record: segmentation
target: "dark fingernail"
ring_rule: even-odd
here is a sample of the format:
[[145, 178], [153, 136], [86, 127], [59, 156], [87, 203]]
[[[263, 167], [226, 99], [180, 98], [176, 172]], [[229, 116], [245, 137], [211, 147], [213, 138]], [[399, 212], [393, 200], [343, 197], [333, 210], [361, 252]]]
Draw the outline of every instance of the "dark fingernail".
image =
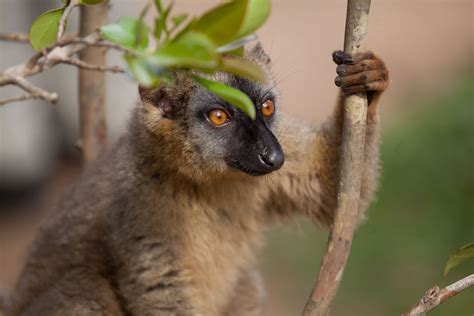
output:
[[343, 63], [344, 55], [345, 54], [341, 51], [334, 51], [332, 55], [333, 59], [334, 62], [338, 64], [339, 64]]
[[337, 74], [342, 75], [345, 73], [345, 68], [347, 68], [343, 65], [338, 65], [340, 66], [337, 66], [336, 70]]
[[339, 76], [335, 78], [335, 84], [336, 86], [340, 86], [342, 82], [341, 76], [340, 78]]

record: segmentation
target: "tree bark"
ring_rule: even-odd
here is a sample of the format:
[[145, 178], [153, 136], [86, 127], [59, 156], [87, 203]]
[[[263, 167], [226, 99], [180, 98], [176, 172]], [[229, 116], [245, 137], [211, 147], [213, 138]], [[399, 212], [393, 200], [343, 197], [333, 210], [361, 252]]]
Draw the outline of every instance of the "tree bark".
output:
[[[335, 219], [331, 229], [326, 250], [314, 288], [303, 313], [306, 316], [321, 316], [328, 315], [330, 306], [336, 295], [345, 267], [348, 258], [353, 237], [359, 218], [359, 210], [358, 206], [361, 184], [361, 168], [363, 164], [363, 155], [365, 143], [365, 133], [367, 110], [367, 100], [365, 92], [346, 97], [344, 103], [344, 115], [340, 169], [340, 184]], [[349, 53], [355, 53], [359, 51], [367, 32], [367, 26], [370, 4], [370, 0], [348, 0], [344, 46], [344, 52]]]
[[[79, 69], [79, 98], [80, 120], [80, 141], [79, 146], [82, 153], [83, 160], [86, 164], [96, 159], [101, 150], [105, 148], [107, 141], [106, 108], [106, 86], [105, 73], [91, 70]], [[106, 22], [109, 7], [107, 2], [100, 5], [84, 5], [80, 7], [80, 36], [84, 37], [93, 32]], [[90, 48], [90, 47], [81, 52], [80, 59], [85, 63], [105, 67], [105, 48]]]

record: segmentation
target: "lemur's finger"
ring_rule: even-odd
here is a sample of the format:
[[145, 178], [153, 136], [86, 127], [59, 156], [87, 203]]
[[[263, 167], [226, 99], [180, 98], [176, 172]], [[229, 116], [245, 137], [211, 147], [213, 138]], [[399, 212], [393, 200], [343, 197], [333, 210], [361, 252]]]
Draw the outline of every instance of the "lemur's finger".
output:
[[336, 50], [338, 51], [334, 51], [332, 56], [335, 63], [339, 65], [344, 64], [349, 65], [353, 65], [358, 63], [364, 60], [371, 60], [376, 58], [374, 54], [370, 51], [352, 54], [345, 53], [340, 50]]
[[348, 56], [344, 61], [344, 64], [346, 64], [350, 65], [360, 63], [361, 61], [368, 60], [372, 60], [376, 59], [376, 58], [372, 51], [366, 51], [364, 52], [356, 53]]
[[343, 94], [346, 95], [363, 92], [369, 92], [367, 91], [376, 92], [380, 92], [384, 91], [387, 87], [387, 81], [381, 80], [376, 80], [378, 81], [374, 81], [364, 84], [354, 85], [343, 88], [342, 89]]
[[386, 80], [387, 75], [385, 71], [381, 70], [372, 70], [346, 76], [337, 76], [335, 79], [335, 84], [340, 87], [343, 88], [355, 85], [366, 84], [375, 81], [382, 80]]
[[334, 62], [339, 65], [342, 64], [343, 64], [344, 60], [348, 55], [343, 52], [344, 51], [338, 50], [333, 52], [332, 57]]
[[380, 69], [384, 69], [385, 71], [385, 66], [382, 61], [381, 62], [378, 58], [373, 60], [364, 60], [356, 64], [352, 65], [341, 64], [337, 66], [336, 71], [338, 75], [343, 76], [359, 73], [363, 72], [364, 71], [368, 71]]

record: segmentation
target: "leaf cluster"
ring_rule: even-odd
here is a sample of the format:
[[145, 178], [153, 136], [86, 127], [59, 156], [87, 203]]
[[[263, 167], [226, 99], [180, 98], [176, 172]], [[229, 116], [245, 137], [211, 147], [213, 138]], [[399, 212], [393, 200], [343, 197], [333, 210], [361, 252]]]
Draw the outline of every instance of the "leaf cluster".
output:
[[[198, 73], [213, 73], [217, 71], [223, 71], [264, 83], [266, 75], [258, 66], [242, 59], [243, 45], [256, 38], [253, 34], [268, 18], [270, 11], [270, 0], [236, 0], [224, 2], [198, 17], [191, 17], [187, 14], [172, 15], [173, 2], [165, 6], [161, 0], [154, 0], [153, 6], [156, 12], [152, 25], [146, 24], [145, 19], [152, 5], [147, 5], [137, 17], [124, 16], [118, 22], [102, 26], [100, 30], [104, 39], [127, 49], [128, 53], [123, 56], [131, 75], [143, 86], [154, 87], [164, 84], [172, 84], [172, 72], [182, 72], [210, 91], [239, 108], [251, 117], [255, 118], [255, 108], [249, 97], [239, 90], [201, 77]], [[41, 50], [55, 42], [59, 23], [70, 0], [61, 8], [48, 11], [38, 17], [31, 26], [29, 34], [31, 45], [37, 51]], [[104, 2], [104, 0], [77, 0], [78, 5], [95, 5]]]

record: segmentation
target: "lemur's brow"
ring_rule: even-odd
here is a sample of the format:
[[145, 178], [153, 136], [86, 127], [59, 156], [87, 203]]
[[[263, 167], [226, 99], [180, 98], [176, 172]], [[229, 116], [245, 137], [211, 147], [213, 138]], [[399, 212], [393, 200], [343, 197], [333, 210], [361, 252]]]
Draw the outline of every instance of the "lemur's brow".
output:
[[269, 88], [265, 90], [264, 90], [261, 98], [264, 100], [266, 99], [270, 99], [275, 98], [275, 94], [274, 93], [273, 88]]

